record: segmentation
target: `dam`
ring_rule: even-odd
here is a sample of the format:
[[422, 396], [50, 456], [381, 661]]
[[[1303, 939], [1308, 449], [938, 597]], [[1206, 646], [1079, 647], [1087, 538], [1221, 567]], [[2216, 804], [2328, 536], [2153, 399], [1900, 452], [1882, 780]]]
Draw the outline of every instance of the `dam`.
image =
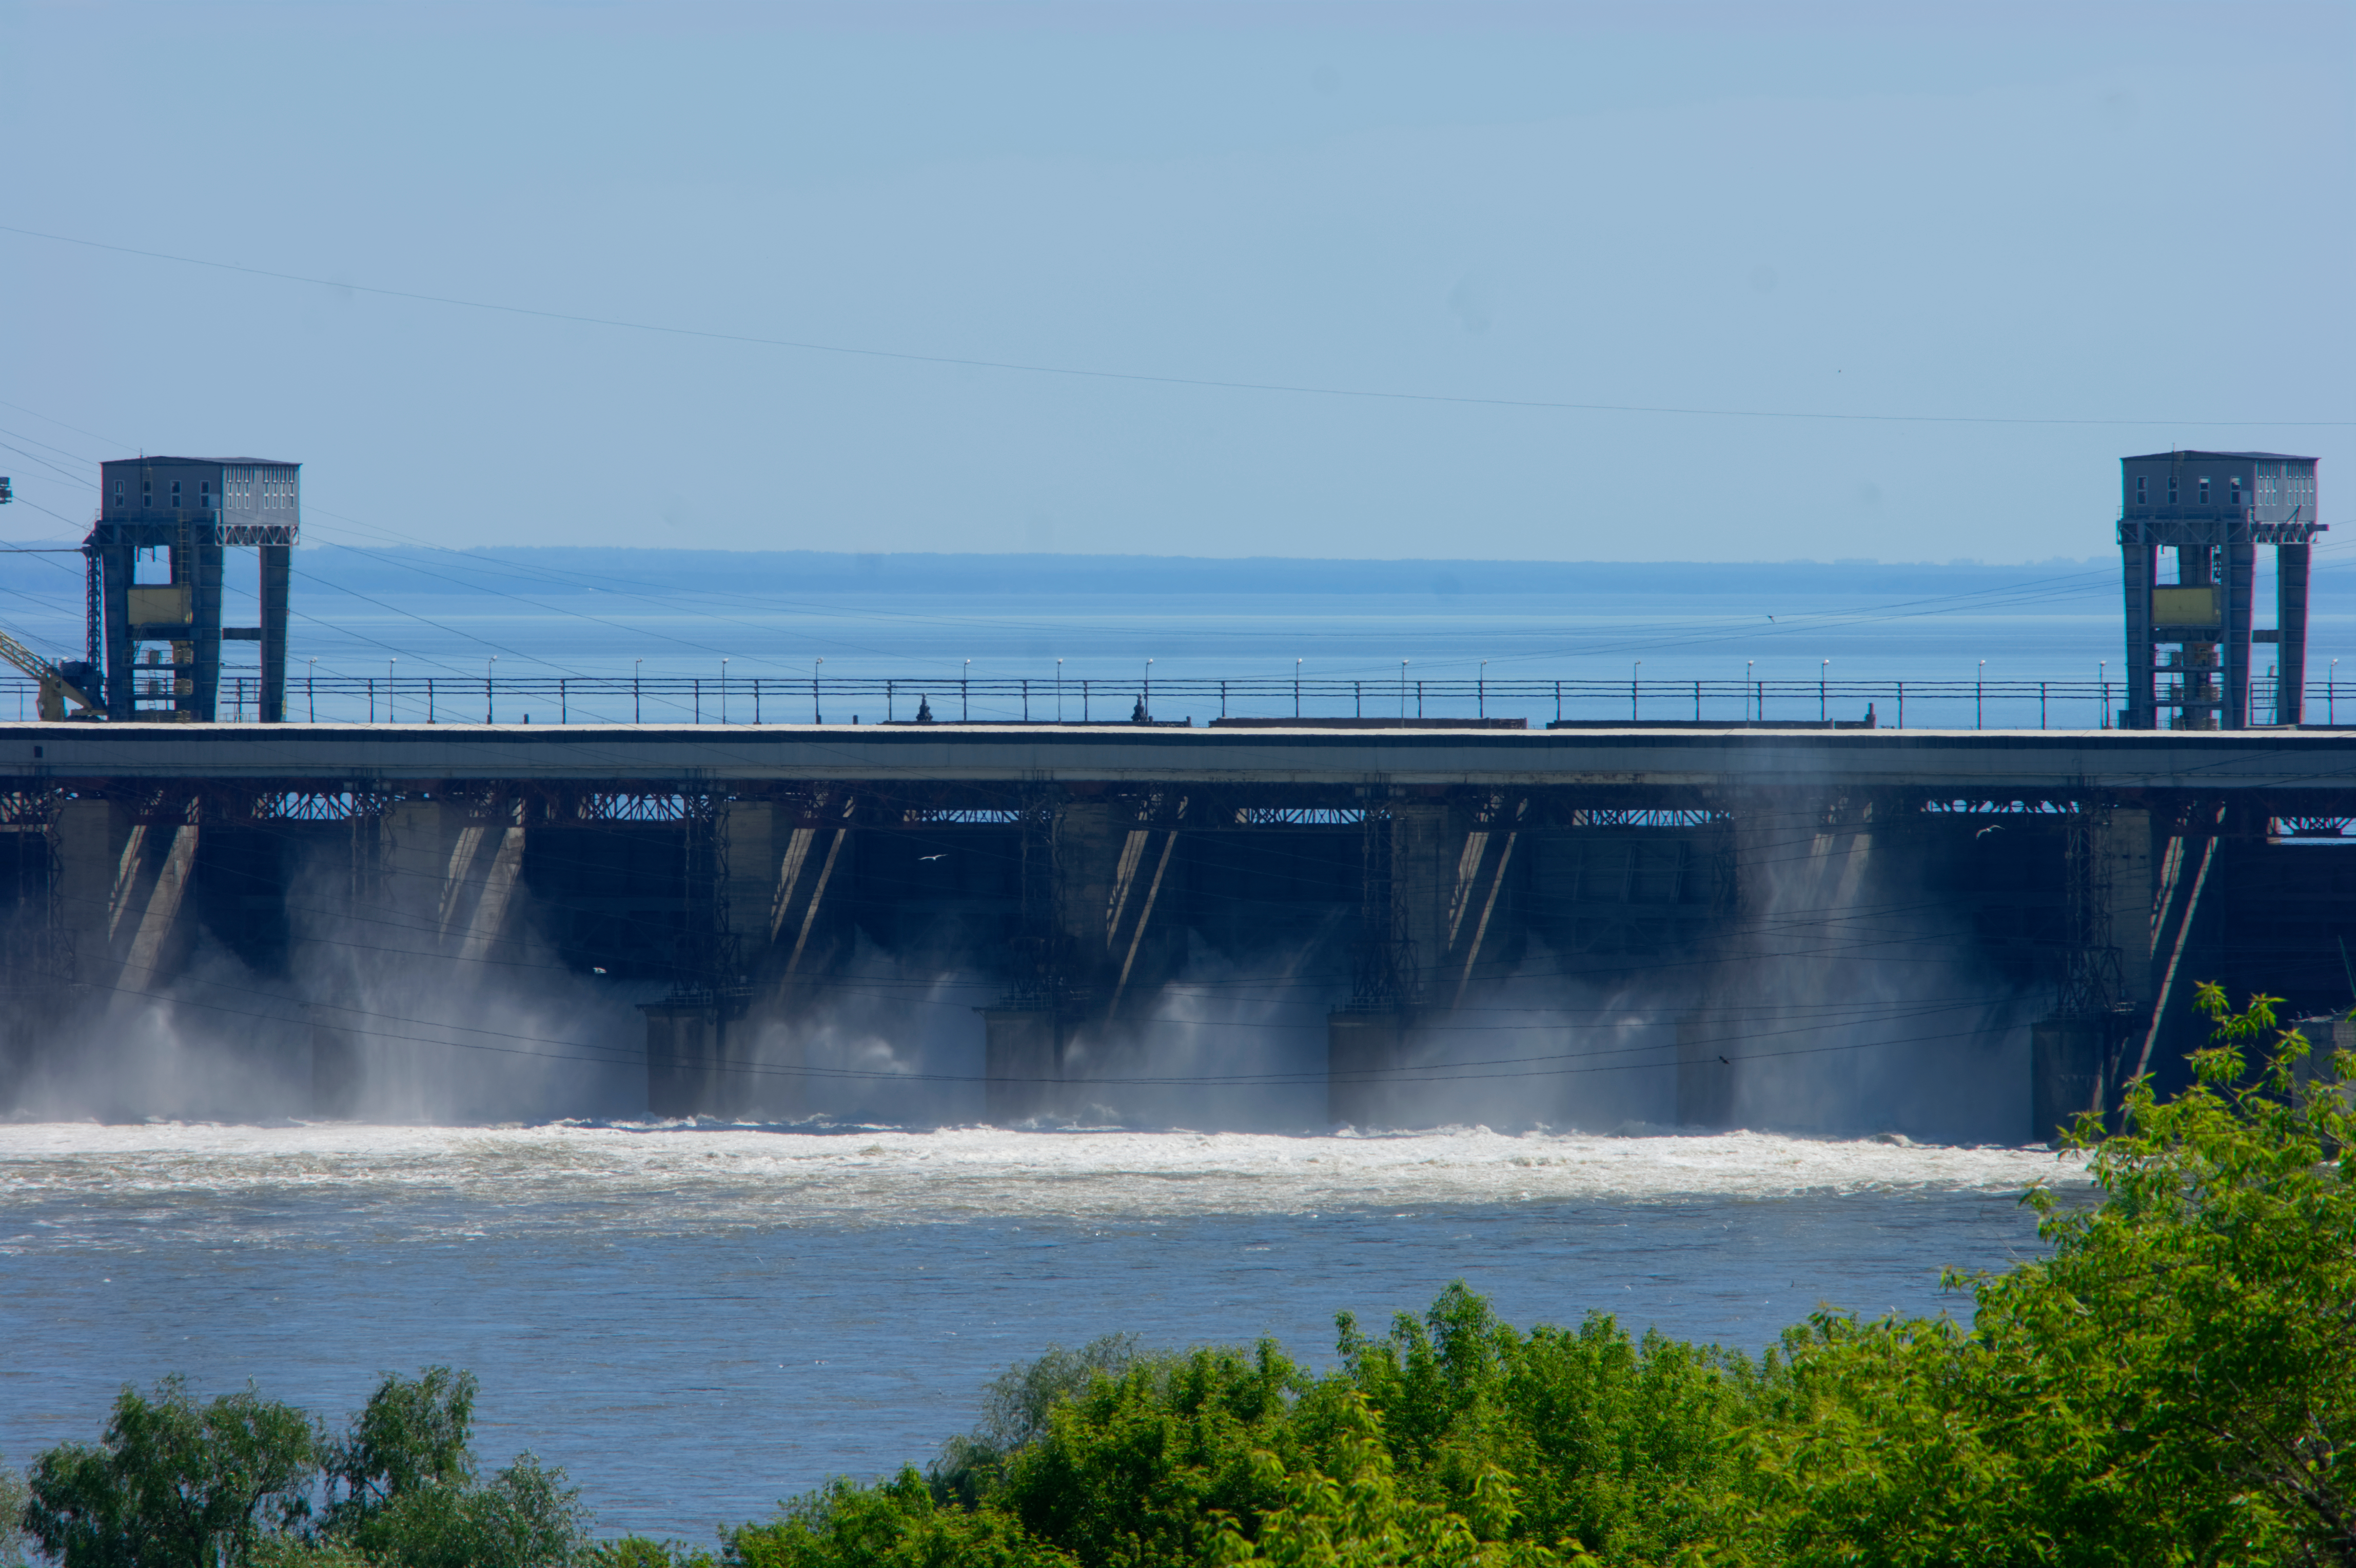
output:
[[313, 1111], [348, 1113], [364, 1069], [367, 1011], [298, 934], [324, 899], [420, 964], [421, 983], [533, 950], [568, 972], [643, 982], [646, 1112], [663, 1117], [795, 1114], [794, 1064], [748, 1061], [746, 1042], [823, 1006], [860, 950], [957, 967], [987, 982], [989, 1004], [975, 1008], [990, 1120], [1016, 1122], [1061, 1112], [1089, 1041], [1132, 1023], [1194, 953], [1306, 952], [1325, 976], [1324, 1107], [1337, 1124], [1413, 1125], [1427, 1096], [1419, 1045], [1488, 998], [1536, 952], [1565, 982], [1649, 994], [1682, 1125], [1728, 1126], [1747, 1103], [1743, 1085], [1806, 1036], [1806, 1008], [1777, 1021], [1778, 976], [1837, 960], [1848, 986], [1872, 968], [1874, 929], [1907, 926], [1914, 947], [2012, 1008], [2000, 1029], [2027, 1030], [2020, 1138], [2111, 1103], [2136, 1072], [2176, 1079], [2206, 1030], [2190, 1004], [2198, 982], [2287, 997], [2287, 1016], [2346, 1014], [2356, 869], [2356, 735], [2325, 729], [1977, 731], [1671, 726], [1537, 730], [1414, 723], [1371, 725], [0, 725], [9, 1075], [32, 1072], [93, 1008], [169, 995], [202, 947], [305, 996]]

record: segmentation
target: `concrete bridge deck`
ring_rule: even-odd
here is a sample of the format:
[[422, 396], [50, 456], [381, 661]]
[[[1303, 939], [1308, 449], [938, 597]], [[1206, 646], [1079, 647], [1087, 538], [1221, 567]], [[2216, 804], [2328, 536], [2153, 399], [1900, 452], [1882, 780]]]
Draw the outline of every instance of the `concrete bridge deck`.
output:
[[448, 779], [598, 782], [873, 781], [893, 780], [1338, 785], [1381, 779], [1397, 785], [1800, 788], [2062, 792], [2080, 790], [2305, 791], [2356, 787], [2356, 731], [2265, 729], [2223, 732], [1644, 729], [1552, 731], [1207, 729], [1044, 725], [593, 726], [41, 725], [0, 725], [0, 779], [32, 782], [95, 779], [278, 780], [294, 785]]

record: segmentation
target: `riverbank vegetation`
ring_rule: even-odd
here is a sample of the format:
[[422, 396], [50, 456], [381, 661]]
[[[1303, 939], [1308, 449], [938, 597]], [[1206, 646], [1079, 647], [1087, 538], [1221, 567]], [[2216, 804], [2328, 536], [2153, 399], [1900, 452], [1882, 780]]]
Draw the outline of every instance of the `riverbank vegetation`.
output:
[[1461, 1284], [1376, 1333], [1343, 1316], [1334, 1369], [1314, 1375], [1271, 1344], [1154, 1355], [1121, 1336], [1015, 1368], [987, 1391], [982, 1422], [931, 1464], [872, 1484], [841, 1480], [701, 1549], [594, 1539], [577, 1495], [528, 1455], [484, 1478], [468, 1446], [473, 1382], [444, 1369], [385, 1380], [347, 1432], [334, 1437], [249, 1391], [200, 1404], [177, 1382], [121, 1396], [102, 1442], [43, 1454], [16, 1497], [32, 1544], [76, 1568], [238, 1564], [289, 1568], [1139, 1568], [1164, 1564], [1715, 1565], [2356, 1563], [2356, 1136], [2345, 1054], [2318, 1073], [2262, 996], [2236, 1015], [2212, 986], [2201, 998], [2220, 1028], [2188, 1091], [2164, 1102], [2136, 1085], [2115, 1132], [2080, 1122], [2101, 1203], [2081, 1208], [2032, 1190], [2049, 1253], [2004, 1273], [1949, 1281], [1973, 1305], [1969, 1322], [1815, 1316], [1759, 1359], [1629, 1331], [1600, 1314], [1572, 1327], [1513, 1328]]

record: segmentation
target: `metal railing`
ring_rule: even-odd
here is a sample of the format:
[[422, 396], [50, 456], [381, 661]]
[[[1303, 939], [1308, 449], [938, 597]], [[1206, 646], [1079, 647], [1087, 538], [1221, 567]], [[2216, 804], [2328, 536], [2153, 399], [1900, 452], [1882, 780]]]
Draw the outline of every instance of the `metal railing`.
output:
[[[392, 677], [317, 674], [289, 677], [285, 717], [291, 722], [440, 724], [777, 724], [913, 722], [923, 709], [934, 722], [1119, 724], [1144, 715], [1161, 724], [1216, 718], [1519, 719], [1531, 724], [1624, 721], [1789, 725], [1875, 724], [1880, 727], [2083, 729], [2115, 725], [2126, 686], [2108, 681], [1794, 679], [1712, 680], [1215, 678], [827, 677]], [[222, 723], [258, 720], [258, 677], [224, 673], [217, 704]], [[2336, 724], [2337, 681], [2308, 685], [2307, 722]], [[6, 714], [11, 686], [21, 718], [37, 716], [37, 683], [16, 677], [0, 685], [0, 715]], [[2250, 712], [2263, 720], [2274, 711], [2273, 682], [2253, 681]], [[2351, 722], [2356, 722], [2356, 683], [2351, 683]]]

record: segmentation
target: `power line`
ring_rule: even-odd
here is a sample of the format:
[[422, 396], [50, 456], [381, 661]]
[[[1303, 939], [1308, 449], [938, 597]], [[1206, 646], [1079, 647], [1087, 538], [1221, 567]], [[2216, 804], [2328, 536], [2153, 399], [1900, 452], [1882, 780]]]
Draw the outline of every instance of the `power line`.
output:
[[2137, 419], [1864, 413], [1539, 400], [1344, 388], [1312, 384], [1190, 377], [916, 352], [681, 327], [362, 285], [116, 244], [10, 225], [0, 225], [0, 232], [130, 256], [382, 297], [573, 324], [830, 355], [1098, 381], [1370, 401], [1545, 411], [1815, 422], [2035, 427], [2186, 425], [2201, 428], [2340, 428], [2356, 424], [2356, 421]]

